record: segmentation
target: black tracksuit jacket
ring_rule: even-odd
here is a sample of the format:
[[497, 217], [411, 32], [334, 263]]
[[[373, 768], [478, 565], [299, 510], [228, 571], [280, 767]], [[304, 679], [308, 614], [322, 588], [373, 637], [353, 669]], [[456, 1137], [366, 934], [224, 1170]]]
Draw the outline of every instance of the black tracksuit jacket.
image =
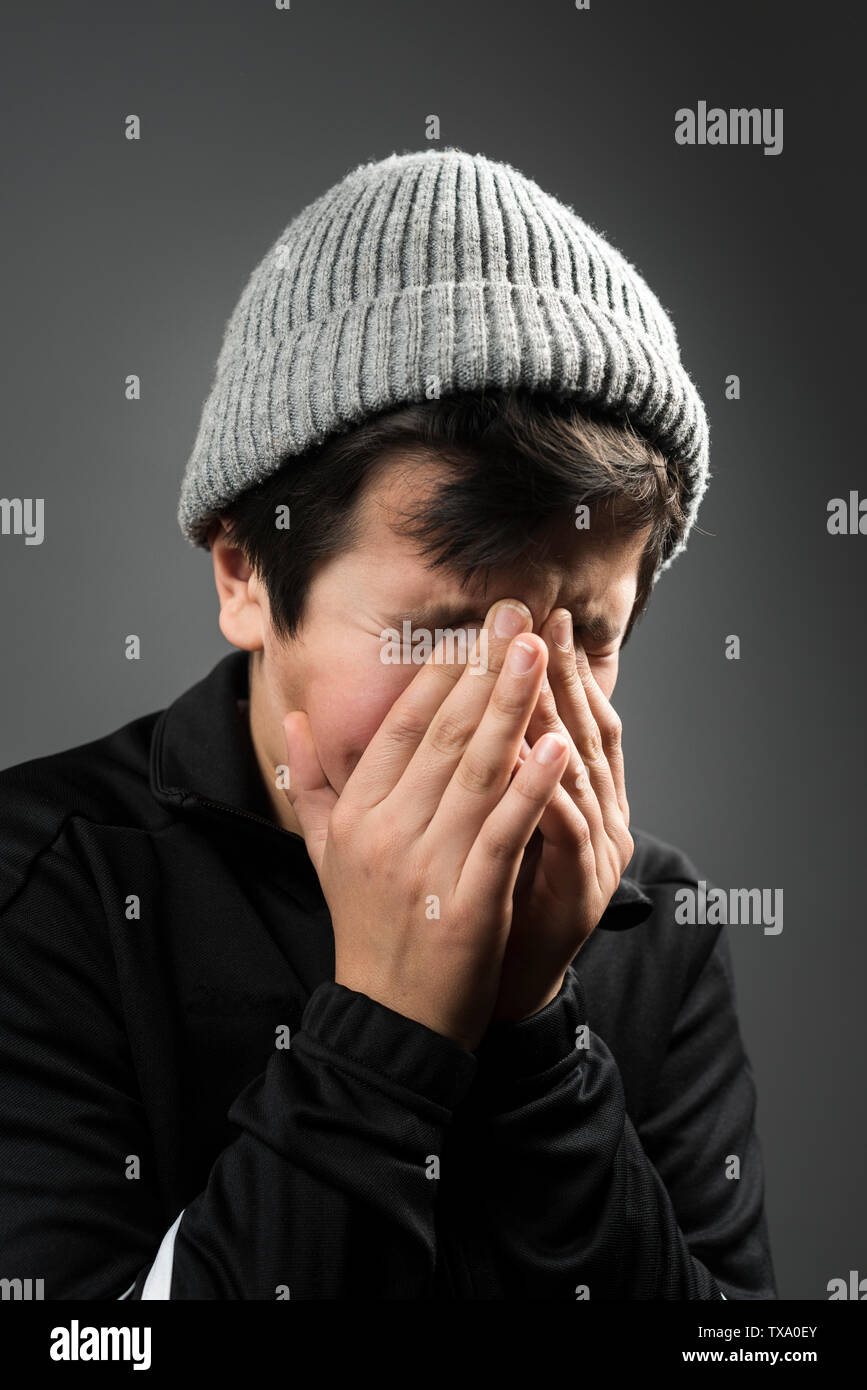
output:
[[635, 854], [602, 921], [576, 958], [558, 997], [528, 1021], [491, 1028], [475, 1053], [335, 981], [330, 916], [303, 839], [273, 822], [249, 736], [247, 656], [233, 652], [172, 705], [85, 745], [0, 772], [0, 1279], [43, 1279], [45, 1299], [325, 1299], [756, 1300], [777, 1298], [765, 1219], [753, 1076], [739, 1033], [726, 928], [674, 924], [673, 894], [699, 877], [685, 855], [634, 827]]

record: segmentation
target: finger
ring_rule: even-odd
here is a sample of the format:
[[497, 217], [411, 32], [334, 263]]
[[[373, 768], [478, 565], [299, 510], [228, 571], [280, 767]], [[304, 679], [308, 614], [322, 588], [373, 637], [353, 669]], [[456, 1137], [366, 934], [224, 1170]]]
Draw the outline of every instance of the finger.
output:
[[[542, 634], [549, 648], [549, 680], [558, 712], [571, 735], [597, 797], [608, 834], [617, 842], [623, 839], [624, 813], [609, 756], [609, 752], [617, 763], [620, 750], [620, 721], [596, 685], [586, 654], [580, 644], [574, 643], [572, 619], [566, 610], [556, 608], [543, 625]], [[619, 770], [622, 781], [623, 767], [619, 758]], [[625, 785], [622, 799], [625, 806]]]
[[566, 613], [568, 621], [565, 634], [572, 650], [564, 652], [558, 649], [560, 655], [565, 657], [566, 665], [574, 658], [575, 670], [581, 683], [590, 713], [601, 739], [607, 763], [612, 777], [619, 806], [628, 825], [628, 807], [625, 782], [625, 767], [622, 750], [622, 722], [593, 675], [591, 664], [582, 645], [574, 641], [574, 632], [570, 615]]
[[[500, 600], [489, 610], [479, 643], [485, 658], [467, 664], [450, 693], [434, 713], [430, 723], [394, 789], [394, 796], [400, 800], [401, 816], [410, 828], [420, 833], [427, 828], [438, 813], [442, 799], [482, 720], [502, 673], [506, 654], [517, 633], [530, 635], [532, 616], [526, 605], [515, 600]], [[504, 744], [500, 748], [500, 758], [508, 757], [507, 768], [514, 766], [526, 720], [512, 741], [508, 755]], [[544, 659], [544, 646], [536, 636], [533, 640], [540, 658]], [[528, 719], [532, 704], [525, 713]]]
[[607, 888], [600, 880], [596, 853], [587, 821], [565, 788], [562, 779], [537, 825], [544, 841], [540, 861], [550, 896], [555, 902], [573, 904], [577, 916], [581, 904], [589, 895], [604, 894]]
[[526, 737], [524, 737], [514, 766], [512, 772], [513, 777], [516, 774], [526, 757], [530, 755], [531, 749]]
[[629, 812], [625, 781], [625, 766], [622, 748], [622, 721], [596, 680], [589, 660], [583, 646], [579, 643], [575, 647], [576, 669], [586, 696], [588, 704], [600, 734], [607, 763], [612, 776], [618, 804], [627, 826], [629, 822]]
[[528, 736], [533, 743], [547, 732], [557, 733], [566, 738], [569, 749], [569, 760], [562, 779], [562, 785], [587, 823], [600, 872], [611, 858], [611, 843], [597, 795], [571, 734], [561, 717], [549, 681], [549, 688], [541, 691], [528, 727]]
[[[559, 902], [579, 902], [591, 888], [607, 898], [615, 886], [600, 868], [591, 829], [580, 805], [566, 789], [572, 764], [567, 764], [567, 768], [555, 793], [545, 810], [537, 827], [544, 840], [541, 861], [551, 897]], [[588, 787], [590, 799], [600, 825], [601, 820], [596, 799], [584, 773], [580, 780]], [[531, 751], [526, 739], [518, 760], [521, 765]], [[571, 738], [564, 732], [570, 748], [570, 755], [576, 753]]]
[[467, 666], [477, 654], [478, 643], [473, 641], [468, 649], [451, 641], [444, 635], [416, 674], [394, 702], [347, 780], [341, 795], [347, 805], [361, 811], [379, 805], [393, 790], [419, 746], [440, 706], [456, 686]]
[[457, 892], [464, 890], [471, 899], [505, 904], [511, 899], [524, 851], [547, 806], [557, 790], [569, 754], [564, 740], [552, 734], [537, 743], [498, 802], [484, 821], [465, 860], [457, 885]]
[[512, 641], [481, 718], [439, 799], [427, 829], [432, 838], [443, 831], [462, 858], [468, 853], [482, 825], [507, 788], [543, 679], [547, 654], [544, 642], [537, 634], [525, 633]]
[[293, 711], [286, 715], [283, 722], [289, 769], [289, 785], [283, 791], [299, 822], [311, 860], [318, 873], [322, 861], [331, 811], [338, 798], [334, 789], [328, 782], [323, 771], [316, 751], [308, 716], [303, 711]]

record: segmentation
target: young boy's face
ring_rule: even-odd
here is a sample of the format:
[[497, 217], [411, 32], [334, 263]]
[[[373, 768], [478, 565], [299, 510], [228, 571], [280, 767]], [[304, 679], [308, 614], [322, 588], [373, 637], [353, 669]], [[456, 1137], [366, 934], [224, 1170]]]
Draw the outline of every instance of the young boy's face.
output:
[[[221, 607], [220, 626], [229, 643], [254, 653], [251, 681], [251, 733], [275, 815], [281, 824], [300, 833], [300, 827], [277, 781], [276, 769], [287, 761], [282, 722], [289, 710], [303, 710], [308, 716], [321, 765], [329, 782], [339, 794], [389, 709], [421, 667], [410, 660], [382, 660], [389, 652], [383, 632], [394, 628], [402, 637], [404, 620], [409, 620], [413, 642], [428, 632], [433, 646], [441, 629], [482, 628], [488, 610], [497, 600], [511, 598], [528, 606], [536, 633], [556, 607], [570, 610], [576, 624], [575, 640], [585, 648], [596, 682], [609, 699], [617, 680], [619, 648], [636, 597], [638, 570], [647, 531], [627, 538], [576, 530], [570, 514], [549, 528], [543, 552], [532, 546], [533, 568], [524, 562], [491, 572], [486, 590], [483, 578], [462, 590], [459, 577], [431, 567], [411, 540], [397, 536], [390, 524], [398, 511], [417, 503], [421, 477], [426, 487], [434, 485], [444, 465], [396, 458], [381, 465], [359, 500], [359, 534], [353, 546], [322, 561], [309, 588], [301, 630], [286, 644], [274, 634], [266, 590], [221, 529], [210, 541]], [[469, 634], [467, 649], [471, 650], [476, 632]], [[593, 629], [594, 618], [608, 631]]]

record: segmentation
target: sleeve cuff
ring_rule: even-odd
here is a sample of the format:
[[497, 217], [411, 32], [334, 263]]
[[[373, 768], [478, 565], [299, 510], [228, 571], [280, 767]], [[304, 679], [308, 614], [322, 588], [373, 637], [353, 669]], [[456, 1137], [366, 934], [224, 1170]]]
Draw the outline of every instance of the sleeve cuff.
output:
[[418, 1093], [445, 1108], [454, 1109], [470, 1089], [477, 1070], [476, 1056], [452, 1040], [358, 992], [332, 981], [324, 981], [314, 990], [307, 1003], [302, 1019], [303, 1031], [318, 1044], [396, 1084]]
[[568, 966], [561, 990], [555, 998], [539, 1012], [516, 1024], [494, 1024], [488, 1031], [476, 1051], [480, 1077], [509, 1074], [516, 1079], [524, 1079], [544, 1072], [555, 1066], [576, 1049], [578, 1042], [578, 1029], [587, 1022], [583, 988], [573, 968]]

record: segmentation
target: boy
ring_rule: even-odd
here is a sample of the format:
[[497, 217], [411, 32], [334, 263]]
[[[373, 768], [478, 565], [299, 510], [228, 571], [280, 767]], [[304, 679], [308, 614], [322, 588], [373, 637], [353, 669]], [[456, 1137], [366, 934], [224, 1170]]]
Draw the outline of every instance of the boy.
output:
[[684, 854], [629, 825], [619, 721], [610, 703], [621, 649], [660, 574], [683, 548], [707, 482], [707, 420], [664, 310], [635, 270], [572, 212], [510, 166], [451, 149], [405, 154], [359, 166], [297, 217], [251, 276], [230, 322], [183, 485], [178, 519], [187, 538], [212, 552], [222, 632], [237, 650], [168, 708], [83, 747], [5, 772], [2, 880], [2, 1260], [7, 1278], [44, 1278], [45, 1297], [113, 1299], [775, 1299], [766, 1226], [752, 1074], [739, 1034], [726, 936], [718, 927], [677, 927], [673, 894], [699, 877]]

